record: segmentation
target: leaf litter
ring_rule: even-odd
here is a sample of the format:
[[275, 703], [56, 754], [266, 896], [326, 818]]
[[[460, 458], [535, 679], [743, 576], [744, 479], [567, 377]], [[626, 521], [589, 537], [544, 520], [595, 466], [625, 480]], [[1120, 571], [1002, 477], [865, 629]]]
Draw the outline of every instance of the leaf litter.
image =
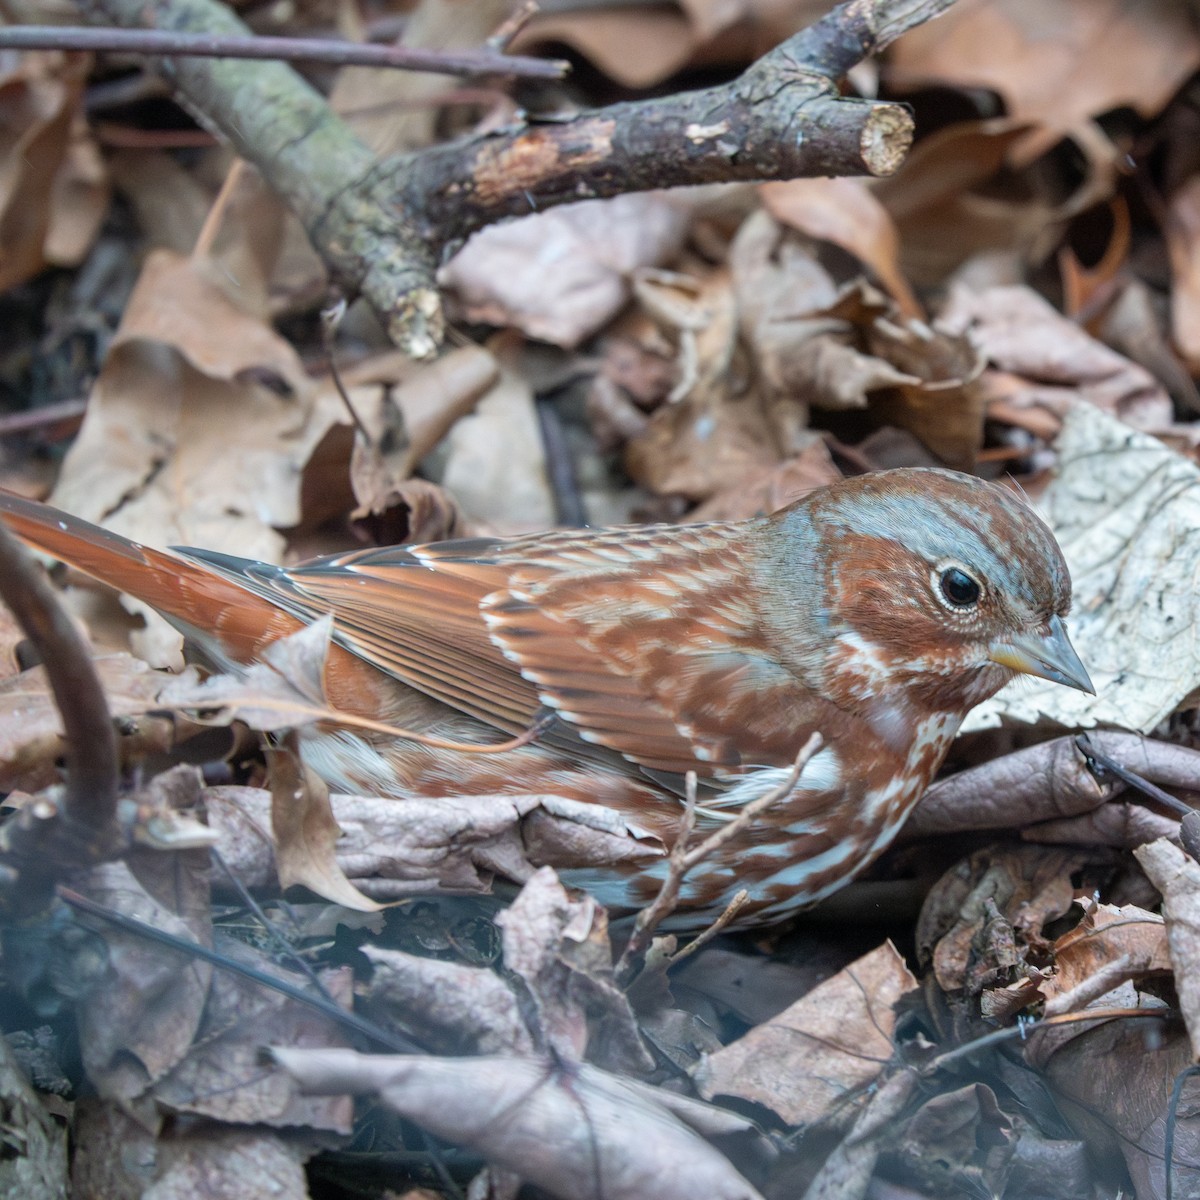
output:
[[[368, 1193], [514, 1195], [522, 1179], [556, 1196], [1167, 1196], [1200, 1195], [1197, 1132], [1197, 869], [1175, 811], [1137, 790], [1138, 775], [1190, 805], [1200, 793], [1196, 587], [1197, 195], [1192, 115], [1200, 46], [1185, 8], [1158, 0], [963, 1], [852, 75], [852, 87], [913, 102], [919, 135], [903, 168], [889, 180], [813, 179], [641, 194], [553, 209], [478, 234], [442, 270], [460, 342], [433, 365], [406, 362], [355, 306], [329, 338], [318, 333], [325, 272], [276, 196], [218, 146], [176, 150], [171, 134], [189, 119], [142, 76], [143, 108], [105, 107], [112, 64], [38, 51], [0, 63], [0, 297], [19, 348], [0, 352], [4, 412], [86, 397], [86, 417], [63, 457], [55, 425], [0, 441], [0, 481], [153, 545], [188, 543], [277, 562], [354, 545], [533, 530], [569, 521], [744, 519], [844, 475], [894, 465], [944, 465], [1017, 480], [1057, 531], [1076, 582], [1071, 634], [1097, 685], [1096, 698], [1024, 682], [978, 710], [897, 847], [865, 878], [793, 927], [684, 946], [658, 936], [632, 982], [613, 967], [628, 931], [555, 871], [660, 859], [670, 848], [614, 811], [553, 795], [331, 796], [302, 762], [305, 731], [331, 717], [323, 686], [329, 632], [315, 625], [248, 672], [162, 673], [180, 662], [178, 634], [141, 609], [119, 620], [105, 599], [70, 589], [119, 727], [137, 848], [78, 882], [85, 896], [185, 942], [173, 949], [94, 922], [3, 937], [6, 1046], [49, 1045], [71, 1099], [0, 1084], [27, 1140], [65, 1180], [66, 1155], [46, 1147], [69, 1128], [71, 1185], [78, 1195], [326, 1195], [368, 1143], [391, 1163]], [[557, 6], [527, 22], [513, 46], [577, 52], [580, 89], [539, 98], [542, 113], [671, 88], [679, 73], [735, 70], [822, 11], [818, 4], [690, 2], [673, 6]], [[492, 84], [469, 93], [444, 76], [377, 76], [352, 67], [324, 81], [366, 137], [410, 144], [516, 119], [514, 99]], [[0, 625], [0, 778], [11, 820], [36, 818], [61, 780], [62, 724], [20, 630]], [[323, 995], [425, 1051], [391, 1058], [302, 1003], [186, 953], [188, 944]], [[504, 14], [425, 0], [409, 19], [409, 44], [476, 46]], [[310, 31], [318, 14], [303, 6], [278, 19]]]

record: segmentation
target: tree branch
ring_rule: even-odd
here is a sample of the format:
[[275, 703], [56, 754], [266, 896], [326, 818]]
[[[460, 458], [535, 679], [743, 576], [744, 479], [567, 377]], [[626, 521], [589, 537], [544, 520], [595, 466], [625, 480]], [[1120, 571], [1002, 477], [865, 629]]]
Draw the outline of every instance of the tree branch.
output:
[[[648, 189], [725, 181], [756, 181], [818, 175], [889, 174], [900, 165], [912, 140], [912, 118], [902, 105], [839, 97], [836, 81], [861, 58], [950, 6], [951, 0], [851, 0], [767, 54], [732, 83], [699, 91], [609, 106], [562, 122], [523, 125], [377, 161], [311, 88], [281, 63], [244, 64], [226, 59], [167, 60], [161, 68], [203, 125], [224, 135], [264, 176], [300, 218], [330, 271], [343, 287], [370, 300], [397, 345], [419, 358], [435, 353], [444, 333], [436, 272], [444, 258], [472, 233], [495, 222], [571, 201]], [[158, 29], [236, 35], [248, 32], [229, 10], [211, 0], [82, 0], [91, 21], [137, 28], [150, 18]]]
[[18, 906], [37, 908], [48, 896], [54, 874], [100, 860], [121, 837], [117, 822], [118, 772], [117, 741], [106, 698], [92, 663], [90, 651], [32, 557], [7, 530], [0, 525], [0, 596], [39, 653], [63, 722], [68, 767], [66, 788], [57, 812], [48, 806], [29, 805], [4, 827], [0, 850], [18, 874], [10, 880]]

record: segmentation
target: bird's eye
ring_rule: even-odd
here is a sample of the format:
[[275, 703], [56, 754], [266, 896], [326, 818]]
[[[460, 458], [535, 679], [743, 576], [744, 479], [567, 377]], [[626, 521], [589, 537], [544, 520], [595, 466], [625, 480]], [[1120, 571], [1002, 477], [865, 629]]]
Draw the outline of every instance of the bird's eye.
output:
[[980, 585], [964, 571], [954, 566], [943, 571], [940, 577], [940, 588], [943, 596], [953, 607], [964, 608], [973, 605], [980, 599]]

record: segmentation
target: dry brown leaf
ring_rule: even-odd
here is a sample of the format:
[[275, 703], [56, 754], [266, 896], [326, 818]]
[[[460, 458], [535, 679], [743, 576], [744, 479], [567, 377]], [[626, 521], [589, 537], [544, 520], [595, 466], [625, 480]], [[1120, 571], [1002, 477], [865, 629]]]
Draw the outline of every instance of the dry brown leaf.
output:
[[293, 738], [267, 751], [271, 797], [271, 823], [275, 845], [275, 865], [281, 888], [302, 885], [331, 901], [356, 911], [367, 912], [377, 911], [380, 905], [360, 892], [348, 879], [337, 861], [336, 850], [341, 831], [332, 810], [328, 788], [321, 778], [301, 761]]
[[899, 237], [891, 217], [864, 180], [853, 178], [813, 178], [763, 184], [759, 190], [766, 210], [779, 221], [813, 238], [829, 241], [848, 251], [872, 271], [877, 281], [890, 295], [904, 318], [919, 319], [924, 315], [922, 307], [912, 292], [899, 266]]
[[46, 245], [54, 214], [53, 201], [58, 172], [69, 152], [73, 126], [87, 75], [88, 57], [50, 52], [29, 52], [16, 56], [16, 66], [0, 79], [0, 109], [7, 115], [0, 125], [0, 293], [35, 275], [47, 262]]
[[[1164, 1200], [1165, 1135], [1169, 1122], [1173, 1123], [1175, 1196], [1195, 1196], [1195, 1163], [1200, 1160], [1200, 1122], [1196, 1115], [1196, 1085], [1186, 1081], [1178, 1108], [1172, 1111], [1171, 1098], [1174, 1082], [1194, 1062], [1187, 1038], [1164, 1020], [1150, 1018], [1036, 1031], [1027, 1042], [1026, 1055], [1051, 1083], [1055, 1103], [1086, 1143], [1090, 1154], [1107, 1178], [1118, 1178], [1123, 1165], [1132, 1180], [1135, 1196]], [[1154, 997], [1140, 997], [1128, 983], [1118, 997], [1123, 1003], [1166, 1015], [1165, 1005]], [[1047, 1060], [1043, 1044], [1051, 1041], [1050, 1035], [1059, 1035]]]
[[[81, 1052], [89, 1083], [104, 1097], [132, 1104], [185, 1059], [200, 1027], [213, 971], [209, 964], [182, 956], [141, 937], [121, 931], [105, 930], [109, 966], [101, 986], [93, 989], [79, 1011]], [[93, 869], [80, 889], [96, 903], [192, 942], [211, 944], [207, 849], [170, 854], [140, 849], [124, 860]]]
[[[63, 753], [61, 718], [42, 667], [37, 667], [0, 681], [0, 790], [38, 790], [58, 780], [56, 763]], [[172, 682], [172, 677], [151, 670], [145, 663], [125, 653], [96, 658], [92, 661], [107, 697], [110, 712], [115, 718], [136, 716], [160, 707], [158, 698], [163, 688]]]
[[634, 281], [639, 301], [678, 345], [680, 379], [669, 402], [654, 412], [642, 431], [625, 445], [625, 467], [633, 479], [647, 489], [665, 495], [680, 495], [694, 502], [743, 483], [746, 477], [768, 470], [779, 461], [780, 455], [758, 393], [746, 384], [738, 357], [738, 322], [731, 273], [721, 270], [700, 279], [666, 273], [643, 273]]
[[378, 513], [388, 506], [385, 502], [412, 474], [420, 462], [442, 439], [457, 420], [471, 412], [480, 398], [499, 380], [499, 365], [493, 355], [480, 346], [470, 345], [453, 349], [435, 362], [421, 365], [391, 388], [382, 388], [370, 408], [355, 407], [371, 438], [369, 445], [361, 438], [356, 439], [350, 468], [351, 482], [360, 509]]
[[488, 228], [473, 237], [442, 271], [439, 279], [457, 298], [466, 319], [501, 326], [514, 326], [532, 337], [571, 349], [596, 332], [624, 305], [629, 295], [629, 277], [636, 268], [662, 265], [674, 257], [682, 246], [690, 217], [691, 201], [674, 193], [647, 192], [619, 196], [610, 200], [581, 202]]
[[1004, 390], [994, 387], [991, 394], [1003, 394], [1005, 403], [1012, 408], [1045, 408], [1060, 418], [1082, 399], [1134, 426], [1151, 430], [1166, 427], [1172, 420], [1171, 402], [1162, 386], [1149, 372], [1087, 334], [1028, 287], [996, 287], [977, 292], [958, 285], [952, 289], [938, 325], [968, 337], [990, 364], [1006, 373]]
[[1020, 1131], [1013, 1120], [1003, 1112], [992, 1089], [983, 1083], [975, 1083], [929, 1098], [908, 1121], [895, 1149], [904, 1173], [923, 1190], [946, 1194], [967, 1194], [977, 1190], [999, 1196], [1004, 1190]]
[[[427, 145], [434, 139], [441, 113], [439, 98], [461, 87], [460, 79], [426, 72], [382, 71], [368, 67], [346, 67], [340, 70], [329, 100], [335, 110], [344, 117], [357, 136], [380, 157]], [[495, 31], [511, 10], [509, 0], [424, 0], [408, 12], [403, 31], [403, 46], [441, 51], [479, 48]], [[338, 11], [343, 36], [365, 41], [364, 15], [353, 10]]]
[[[1137, 980], [1149, 973], [1171, 971], [1167, 945], [1167, 931], [1162, 917], [1137, 907], [1087, 903], [1084, 920], [1053, 943], [1055, 973], [1040, 987], [1045, 999], [1052, 1001], [1084, 985], [1100, 972], [1113, 989], [1126, 980]], [[1072, 1011], [1059, 1005], [1053, 1011]]]
[[375, 495], [370, 505], [363, 505], [352, 512], [349, 519], [350, 527], [368, 544], [387, 546], [405, 543], [424, 543], [471, 536], [472, 528], [454, 497], [442, 487], [421, 478], [413, 477]]
[[855, 1101], [891, 1062], [895, 1004], [918, 985], [894, 946], [889, 941], [848, 966], [776, 1016], [727, 1047], [706, 1056], [692, 1074], [699, 1092], [706, 1099], [725, 1094], [761, 1104], [779, 1114], [788, 1125], [806, 1125], [831, 1120], [847, 1124], [856, 1110]]
[[895, 176], [876, 182], [872, 190], [896, 223], [900, 238], [900, 265], [907, 279], [921, 286], [939, 286], [952, 272], [989, 254], [1001, 252], [1022, 263], [1040, 258], [1059, 243], [1063, 223], [1071, 216], [1110, 197], [1115, 184], [1118, 151], [1104, 136], [1086, 128], [1075, 132], [1073, 142], [1086, 166], [1076, 189], [1065, 197], [1047, 190], [1041, 177], [1031, 171], [1014, 177], [1004, 168], [1030, 130], [1027, 123], [1006, 118], [954, 124], [919, 142]]
[[1180, 1009], [1187, 1027], [1194, 1057], [1200, 1058], [1200, 865], [1165, 838], [1134, 850], [1135, 854], [1144, 871], [1163, 897], [1163, 909], [1171, 961], [1175, 972], [1175, 983]]
[[73, 124], [65, 156], [55, 177], [49, 202], [50, 220], [43, 248], [46, 263], [58, 267], [76, 267], [81, 264], [94, 244], [109, 209], [111, 190], [107, 168], [82, 116], [78, 115]]
[[586, 11], [540, 14], [514, 39], [513, 48], [518, 52], [531, 52], [543, 46], [567, 45], [592, 62], [608, 77], [628, 88], [644, 88], [669, 77], [689, 62], [697, 43], [692, 24], [684, 15], [669, 8], [625, 9], [608, 10], [594, 7]]
[[468, 520], [504, 535], [543, 530], [555, 523], [555, 507], [546, 472], [545, 455], [530, 382], [514, 371], [505, 370], [496, 384], [476, 404], [473, 411], [456, 422], [445, 438], [446, 463], [440, 481], [461, 507]]
[[805, 447], [797, 454], [777, 466], [745, 479], [741, 484], [712, 496], [689, 514], [688, 519], [694, 521], [723, 521], [740, 520], [777, 511], [817, 488], [835, 482], [843, 477], [831, 460], [827, 443], [814, 433]]
[[212, 195], [193, 172], [189, 172], [176, 157], [164, 151], [122, 149], [109, 157], [109, 166], [116, 189], [132, 207], [145, 242], [150, 249], [167, 249], [181, 255], [190, 253], [211, 207]]
[[[488, 892], [496, 873], [515, 880], [527, 879], [541, 865], [585, 868], [662, 858], [662, 844], [648, 832], [632, 826], [619, 813], [604, 806], [547, 795], [491, 795], [452, 797], [359, 797], [334, 794], [331, 805], [342, 836], [336, 847], [340, 867], [360, 888], [381, 899], [442, 891], [457, 893]], [[262, 789], [219, 787], [206, 792], [210, 823], [220, 833], [220, 853], [246, 887], [262, 888], [275, 885], [270, 848], [270, 797]]]
[[926, 83], [991, 88], [1000, 93], [1013, 117], [1033, 121], [1057, 131], [1068, 131], [1111, 109], [1128, 106], [1147, 118], [1158, 113], [1173, 93], [1200, 64], [1200, 37], [1187, 7], [1170, 0], [1060, 0], [1050, 5], [1038, 0], [961, 0], [946, 14], [905, 34], [892, 46], [888, 73], [895, 83]]
[[[66, 456], [52, 503], [151, 545], [192, 544], [276, 562], [284, 546], [275, 528], [296, 525], [300, 516], [300, 469], [332, 423], [346, 420], [340, 408], [316, 403], [296, 352], [264, 322], [243, 312], [208, 274], [203, 263], [162, 252], [149, 256], [90, 400], [82, 430]], [[161, 641], [141, 646], [155, 663], [176, 662], [180, 636], [154, 617]]]
[[655, 1064], [641, 1043], [635, 1019], [626, 996], [615, 984], [605, 910], [587, 894], [568, 895], [552, 869], [543, 866], [525, 884], [515, 901], [495, 918], [502, 931], [505, 967], [523, 979], [531, 1010], [525, 1019], [538, 1022], [538, 1044], [552, 1048], [556, 1055], [568, 1061], [582, 1060], [589, 1047], [589, 1018], [596, 1029], [589, 1057], [605, 1067], [649, 1073]]
[[[213, 1119], [227, 1124], [260, 1125], [282, 1128], [302, 1127], [347, 1135], [352, 1127], [353, 1107], [348, 1097], [325, 1099], [299, 1096], [292, 1082], [281, 1070], [264, 1069], [260, 1050], [268, 1037], [295, 1047], [337, 1047], [345, 1044], [344, 1031], [327, 1017], [271, 988], [227, 971], [215, 972], [193, 1048], [151, 1089], [154, 1100], [168, 1111]], [[266, 953], [230, 937], [219, 938], [216, 948], [231, 960], [289, 983], [296, 978], [271, 961]], [[348, 967], [318, 973], [328, 996], [347, 1009], [353, 1004], [353, 983]]]
[[[1067, 817], [1094, 810], [1113, 796], [1115, 787], [1102, 785], [1089, 771], [1072, 738], [1059, 738], [998, 757], [937, 782], [925, 793], [905, 828], [905, 836], [923, 836], [982, 829], [1016, 829], [1034, 822]], [[1111, 745], [1104, 740], [1124, 735], [1097, 734], [1099, 749], [1126, 763], [1132, 738]], [[1142, 764], [1130, 763], [1129, 768], [1137, 771]]]
[[263, 733], [299, 728], [336, 716], [325, 697], [324, 676], [334, 619], [328, 614], [291, 635], [272, 642], [263, 653], [262, 660], [247, 667], [237, 675], [215, 674], [202, 679], [193, 669], [166, 681], [155, 698], [160, 704], [175, 710], [201, 710], [205, 724], [222, 725], [238, 720]]
[[536, 1048], [515, 992], [491, 969], [414, 955], [396, 950], [368, 946], [363, 948], [374, 969], [365, 999], [372, 1012], [399, 1014], [404, 1027], [413, 1031], [427, 1049], [452, 1053], [468, 1046], [474, 1053], [530, 1055]]
[[308, 1091], [376, 1093], [382, 1103], [438, 1136], [476, 1150], [489, 1161], [566, 1200], [645, 1200], [649, 1188], [658, 1200], [756, 1200], [761, 1194], [736, 1172], [729, 1162], [642, 1087], [635, 1087], [586, 1063], [557, 1065], [547, 1060], [496, 1056], [461, 1059], [367, 1056], [348, 1051], [301, 1051], [274, 1048], [273, 1057]]
[[68, 1181], [67, 1138], [39, 1097], [22, 1066], [15, 1057], [7, 1039], [0, 1039], [0, 1102], [4, 1107], [8, 1150], [0, 1164], [0, 1194], [30, 1200], [59, 1200], [69, 1194]]
[[10, 679], [20, 674], [21, 669], [17, 654], [19, 648], [27, 639], [25, 633], [6, 606], [0, 604], [0, 682]]
[[1023, 962], [1025, 945], [1042, 942], [1041, 930], [1046, 923], [1066, 913], [1075, 899], [1071, 876], [1088, 862], [1088, 852], [1036, 846], [997, 846], [980, 850], [945, 873], [927, 896], [916, 930], [917, 950], [923, 961], [931, 961], [940, 988], [948, 992], [966, 988], [972, 993], [1011, 982]]
[[1164, 231], [1170, 258], [1172, 277], [1171, 300], [1171, 329], [1175, 343], [1193, 374], [1200, 372], [1200, 177], [1193, 177], [1182, 184], [1169, 200]]

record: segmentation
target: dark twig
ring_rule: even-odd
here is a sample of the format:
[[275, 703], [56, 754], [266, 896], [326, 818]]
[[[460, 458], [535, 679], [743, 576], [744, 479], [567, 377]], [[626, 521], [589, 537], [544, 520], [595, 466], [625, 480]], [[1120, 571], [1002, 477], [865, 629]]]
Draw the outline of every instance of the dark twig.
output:
[[351, 42], [340, 39], [234, 36], [155, 30], [19, 25], [0, 28], [0, 49], [48, 49], [105, 52], [153, 56], [194, 57], [324, 63], [339, 66], [364, 66], [463, 76], [501, 76], [538, 79], [562, 79], [570, 70], [569, 62], [508, 55], [489, 49], [473, 51], [439, 51], [401, 46]]
[[347, 302], [343, 296], [321, 311], [321, 331], [332, 383], [366, 449], [373, 448], [373, 439], [356, 409], [344, 383], [337, 363], [336, 342], [336, 334], [347, 308]]
[[117, 741], [106, 699], [87, 646], [32, 557], [6, 529], [0, 525], [0, 595], [39, 654], [63, 721], [68, 769], [61, 812], [70, 835], [83, 841], [76, 848], [85, 860], [99, 858], [115, 836], [118, 783]]
[[1090, 770], [1099, 782], [1105, 782], [1104, 775], [1113, 776], [1129, 787], [1139, 792], [1181, 816], [1192, 814], [1196, 810], [1136, 773], [1126, 768], [1094, 746], [1087, 734], [1078, 734], [1075, 739], [1075, 744]]
[[538, 398], [536, 408], [546, 465], [546, 471], [554, 500], [557, 525], [569, 527], [583, 527], [587, 525], [587, 517], [570, 448], [562, 421], [552, 399]]
[[1112, 1008], [1108, 1009], [1088, 1009], [1078, 1012], [1055, 1015], [1038, 1020], [1024, 1021], [1017, 1025], [990, 1032], [938, 1055], [922, 1068], [923, 1073], [928, 1075], [968, 1058], [982, 1050], [1011, 1041], [1025, 1040], [1033, 1031], [1093, 1021], [1105, 1022], [1118, 1019], [1171, 1019], [1177, 1016], [1176, 1010], [1168, 1008]]
[[274, 922], [270, 920], [250, 891], [214, 846], [209, 849], [211, 857], [248, 910], [255, 916], [283, 956], [303, 974], [317, 993], [331, 1003], [335, 1003], [314, 969], [302, 955], [298, 953]]
[[1195, 1078], [1200, 1072], [1200, 1067], [1192, 1066], [1180, 1072], [1175, 1079], [1168, 1109], [1168, 1118], [1166, 1126], [1164, 1151], [1165, 1181], [1165, 1200], [1173, 1200], [1174, 1190], [1173, 1186], [1176, 1130], [1183, 1089], [1189, 1079]]
[[318, 1012], [351, 1031], [367, 1038], [383, 1048], [398, 1053], [421, 1053], [421, 1048], [409, 1038], [394, 1033], [325, 998], [261, 970], [239, 962], [206, 947], [101, 905], [71, 889], [59, 885], [56, 892], [68, 906], [124, 931], [206, 962], [217, 968], [250, 980], [280, 993]]

